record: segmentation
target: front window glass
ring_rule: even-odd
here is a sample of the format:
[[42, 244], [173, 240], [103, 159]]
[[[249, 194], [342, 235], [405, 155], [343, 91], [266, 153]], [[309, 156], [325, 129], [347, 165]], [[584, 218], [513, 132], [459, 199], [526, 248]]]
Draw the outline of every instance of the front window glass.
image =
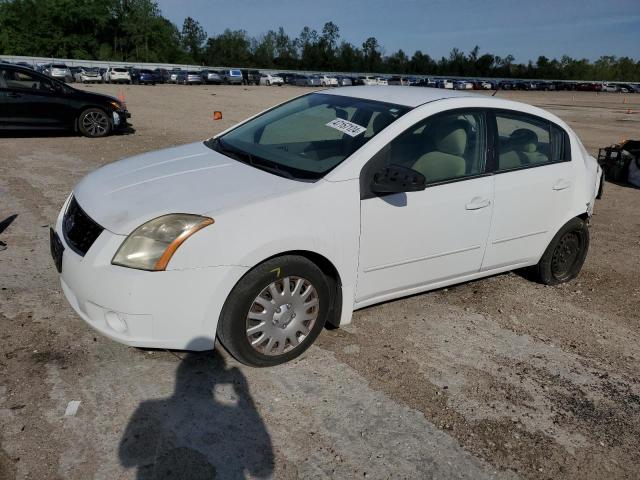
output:
[[456, 111], [427, 118], [394, 139], [374, 159], [375, 165], [379, 168], [393, 164], [413, 169], [423, 174], [428, 184], [437, 183], [482, 174], [484, 170], [486, 158], [486, 129], [485, 115], [478, 111]]
[[319, 179], [357, 150], [376, 134], [409, 110], [408, 107], [362, 99], [326, 94], [311, 94], [293, 100], [268, 112], [220, 137], [206, 142], [207, 146], [239, 160], [252, 164], [258, 168], [264, 167], [274, 173], [293, 178], [314, 180]]

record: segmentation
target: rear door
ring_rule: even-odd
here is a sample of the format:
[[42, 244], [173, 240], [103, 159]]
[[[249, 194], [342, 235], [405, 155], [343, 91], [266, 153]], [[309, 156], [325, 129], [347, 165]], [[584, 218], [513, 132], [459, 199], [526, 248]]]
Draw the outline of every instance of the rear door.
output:
[[56, 128], [67, 126], [68, 120], [68, 101], [62, 87], [46, 77], [38, 74], [4, 67], [3, 75], [5, 84], [4, 92], [6, 116], [6, 122], [15, 127], [28, 127], [32, 126], [46, 128]]
[[493, 112], [498, 136], [495, 148], [498, 153], [494, 179], [494, 210], [490, 235], [482, 270], [488, 270], [509, 266], [517, 266], [537, 262], [552, 238], [565, 221], [569, 213], [575, 185], [575, 170], [571, 158], [569, 138], [564, 130], [547, 120], [519, 112], [499, 110]]

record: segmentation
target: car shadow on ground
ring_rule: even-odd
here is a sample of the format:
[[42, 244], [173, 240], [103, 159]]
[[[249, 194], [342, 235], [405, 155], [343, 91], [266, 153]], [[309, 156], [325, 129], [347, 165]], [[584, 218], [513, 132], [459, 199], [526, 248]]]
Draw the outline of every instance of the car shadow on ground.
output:
[[146, 400], [139, 405], [130, 419], [119, 446], [119, 460], [124, 467], [137, 469], [137, 480], [184, 479], [244, 479], [248, 474], [253, 478], [266, 478], [272, 476], [274, 467], [274, 455], [270, 437], [251, 397], [245, 377], [237, 367], [227, 367], [225, 360], [219, 353], [213, 351], [199, 353], [191, 352], [186, 354], [177, 370], [174, 394], [167, 398]]

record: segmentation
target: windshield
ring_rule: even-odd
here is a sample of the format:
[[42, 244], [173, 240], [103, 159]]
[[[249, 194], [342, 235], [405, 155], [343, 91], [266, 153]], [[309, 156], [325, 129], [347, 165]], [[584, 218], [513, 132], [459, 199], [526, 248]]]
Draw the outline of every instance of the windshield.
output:
[[207, 146], [228, 156], [279, 175], [300, 180], [317, 180], [333, 169], [388, 125], [408, 111], [408, 107], [369, 100], [336, 95], [315, 93], [301, 97], [273, 109], [218, 138], [204, 142]]

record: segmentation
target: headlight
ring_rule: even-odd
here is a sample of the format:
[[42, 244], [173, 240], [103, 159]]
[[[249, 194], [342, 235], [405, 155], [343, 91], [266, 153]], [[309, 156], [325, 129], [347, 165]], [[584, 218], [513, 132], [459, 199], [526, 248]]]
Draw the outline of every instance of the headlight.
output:
[[114, 101], [110, 101], [111, 106], [117, 111], [122, 111], [126, 109], [126, 107], [124, 103], [122, 102]]
[[139, 227], [130, 234], [122, 244], [112, 260], [112, 264], [131, 268], [154, 271], [165, 270], [171, 258], [179, 246], [188, 238], [196, 232], [206, 226], [214, 223], [214, 219], [190, 214], [170, 214], [153, 219]]

